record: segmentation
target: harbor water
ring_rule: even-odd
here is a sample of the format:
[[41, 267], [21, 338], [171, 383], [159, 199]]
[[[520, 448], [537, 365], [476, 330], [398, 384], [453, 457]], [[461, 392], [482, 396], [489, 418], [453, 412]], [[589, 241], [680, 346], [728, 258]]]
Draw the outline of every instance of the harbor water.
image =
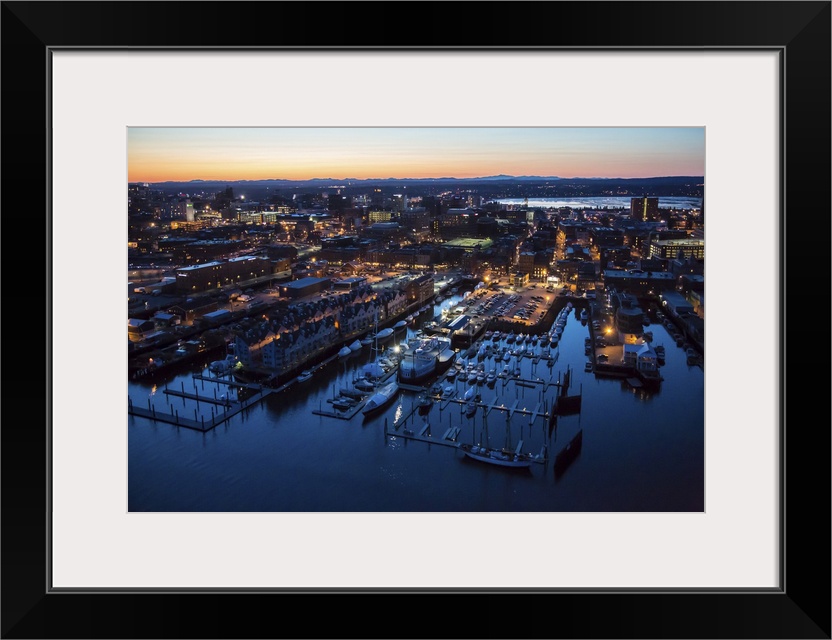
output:
[[[315, 412], [337, 412], [328, 401], [347, 387], [374, 356], [369, 345], [347, 358], [334, 360], [315, 371], [313, 378], [267, 396], [212, 429], [202, 431], [128, 414], [128, 508], [136, 512], [686, 512], [704, 510], [704, 373], [700, 365], [689, 365], [684, 352], [659, 322], [650, 326], [654, 344], [666, 347], [666, 361], [660, 370], [664, 379], [657, 392], [635, 387], [622, 378], [601, 378], [586, 369], [585, 341], [590, 329], [572, 312], [557, 347], [548, 349], [555, 365], [525, 357], [517, 362], [528, 387], [508, 377], [476, 386], [483, 405], [470, 418], [463, 403], [436, 401], [424, 415], [418, 411], [419, 392], [401, 388], [395, 400], [375, 416], [343, 419]], [[155, 378], [129, 381], [128, 392], [131, 403], [162, 414], [209, 421], [223, 410], [223, 402], [244, 399], [250, 391], [193, 376], [213, 377], [205, 363]], [[525, 468], [506, 468], [467, 458], [454, 444], [470, 442], [514, 450], [522, 439], [522, 452], [547, 456]], [[546, 419], [568, 376], [568, 396], [580, 395], [579, 411]], [[455, 295], [420, 317], [406, 329], [409, 338], [443, 309], [461, 300]], [[471, 385], [467, 381], [444, 381], [460, 399]], [[486, 358], [483, 366], [499, 373], [507, 363]], [[442, 438], [451, 428], [459, 428], [456, 443]], [[384, 346], [389, 350], [404, 339], [404, 333]], [[405, 436], [424, 432], [423, 439]]]

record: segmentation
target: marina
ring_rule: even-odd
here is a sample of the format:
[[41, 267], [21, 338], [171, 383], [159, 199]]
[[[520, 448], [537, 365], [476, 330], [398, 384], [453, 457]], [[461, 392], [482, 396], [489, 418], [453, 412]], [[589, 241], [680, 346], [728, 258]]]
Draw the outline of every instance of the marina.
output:
[[[668, 485], [687, 486], [703, 472], [689, 455], [701, 447], [702, 406], [696, 406], [696, 391], [703, 384], [701, 367], [688, 364], [688, 354], [673, 341], [662, 325], [652, 326], [656, 341], [667, 345], [662, 368], [664, 383], [657, 391], [631, 385], [626, 379], [599, 377], [585, 370], [585, 341], [593, 328], [571, 312], [559, 326], [558, 341], [535, 340], [525, 331], [494, 331], [455, 351], [454, 364], [444, 372], [413, 385], [399, 381], [395, 399], [367, 417], [361, 412], [378, 388], [398, 380], [402, 345], [425, 338], [444, 309], [462, 304], [464, 291], [449, 295], [406, 326], [400, 338], [378, 346], [363, 346], [350, 357], [332, 356], [309, 368], [312, 378], [299, 384], [296, 376], [274, 389], [237, 381], [230, 375], [219, 376], [198, 366], [162, 381], [130, 381], [130, 454], [139, 470], [151, 463], [162, 490], [162, 481], [178, 486], [180, 498], [161, 501], [175, 509], [240, 510], [407, 510], [472, 511], [576, 510], [597, 508], [610, 500], [605, 491], [580, 489], [582, 484], [611, 486], [616, 503], [627, 509], [690, 508], [700, 503], [698, 494], [672, 494], [641, 484], [645, 479], [628, 473], [621, 450], [649, 450], [657, 436], [666, 443], [662, 459], [675, 460], [672, 470], [657, 459], [648, 462]], [[314, 448], [316, 461], [282, 468], [267, 464], [268, 451]], [[204, 445], [224, 464], [199, 472], [201, 490], [190, 492], [186, 469], [200, 458]], [[391, 473], [420, 478], [403, 504], [399, 492], [383, 478]], [[521, 476], [498, 463], [474, 459], [480, 450], [496, 457], [520, 455]], [[143, 510], [161, 503], [145, 482], [145, 490], [135, 492], [130, 509]], [[277, 488], [282, 481], [294, 486], [301, 479], [304, 487], [292, 492], [274, 491], [241, 493], [254, 482]], [[667, 411], [686, 411], [687, 420], [670, 431], [671, 423], [655, 407], [669, 403]], [[482, 483], [522, 483], [508, 495], [475, 489]], [[324, 468], [338, 477], [339, 486], [354, 487], [347, 493], [329, 491], [320, 474]], [[460, 490], [449, 494], [434, 484], [449, 477]], [[215, 483], [225, 476], [235, 479], [221, 489]], [[199, 446], [187, 433], [210, 439]], [[155, 453], [151, 459], [142, 453], [150, 445]], [[522, 350], [513, 355], [523, 332]], [[380, 375], [367, 376], [367, 368]]]

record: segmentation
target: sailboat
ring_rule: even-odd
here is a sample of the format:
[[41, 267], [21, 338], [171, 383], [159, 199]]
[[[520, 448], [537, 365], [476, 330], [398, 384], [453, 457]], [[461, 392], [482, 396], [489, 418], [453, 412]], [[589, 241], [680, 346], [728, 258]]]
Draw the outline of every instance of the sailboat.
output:
[[379, 411], [392, 401], [396, 396], [399, 389], [397, 382], [391, 382], [377, 390], [377, 393], [372, 396], [367, 402], [362, 410], [363, 415], [367, 417]]
[[530, 467], [533, 460], [532, 456], [528, 454], [514, 452], [503, 449], [490, 449], [483, 446], [464, 443], [460, 443], [459, 448], [467, 457], [484, 462], [501, 466], [511, 467], [526, 468]]
[[387, 358], [381, 358], [382, 349], [379, 348], [379, 341], [390, 337], [394, 333], [392, 328], [385, 329], [379, 332], [378, 329], [378, 311], [376, 309], [374, 321], [374, 332], [372, 336], [373, 343], [372, 354], [370, 362], [381, 366], [385, 371], [394, 368], [395, 364]]
[[522, 468], [529, 468], [533, 462], [539, 459], [539, 456], [535, 456], [520, 452], [523, 444], [522, 439], [518, 444], [515, 450], [510, 450], [510, 437], [509, 433], [510, 427], [510, 421], [506, 420], [506, 446], [501, 449], [496, 449], [480, 444], [459, 443], [458, 448], [464, 453], [466, 457], [490, 464], [507, 467]]

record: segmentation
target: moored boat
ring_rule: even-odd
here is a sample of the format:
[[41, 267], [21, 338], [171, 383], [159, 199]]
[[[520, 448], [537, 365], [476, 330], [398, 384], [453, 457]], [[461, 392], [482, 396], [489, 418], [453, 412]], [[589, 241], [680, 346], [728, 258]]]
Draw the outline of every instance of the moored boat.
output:
[[363, 399], [366, 395], [366, 393], [357, 390], [342, 388], [339, 393], [340, 396], [348, 397], [354, 400], [359, 400]]
[[364, 377], [355, 380], [353, 384], [354, 388], [359, 391], [370, 392], [374, 391], [376, 387], [376, 383], [368, 378]]
[[237, 366], [237, 358], [232, 355], [227, 355], [225, 359], [211, 362], [208, 367], [211, 372], [218, 374], [224, 374], [228, 373]]
[[333, 407], [340, 410], [345, 411], [353, 407], [357, 402], [356, 400], [346, 397], [341, 396], [337, 398], [329, 400]]
[[397, 382], [390, 382], [377, 390], [375, 394], [368, 399], [362, 410], [363, 416], [368, 416], [378, 412], [394, 400], [399, 390]]
[[469, 458], [496, 465], [510, 467], [530, 467], [533, 460], [532, 456], [526, 454], [513, 452], [505, 450], [491, 449], [477, 445], [462, 443], [458, 447]]
[[452, 348], [450, 338], [442, 336], [432, 336], [424, 339], [412, 341], [406, 350], [401, 353], [398, 371], [398, 381], [409, 384], [417, 384], [431, 377], [441, 375], [453, 364], [456, 354]]

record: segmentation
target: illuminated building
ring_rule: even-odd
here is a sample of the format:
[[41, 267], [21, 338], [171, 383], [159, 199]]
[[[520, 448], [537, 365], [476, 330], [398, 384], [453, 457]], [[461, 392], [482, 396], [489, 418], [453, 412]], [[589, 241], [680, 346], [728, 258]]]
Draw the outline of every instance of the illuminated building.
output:
[[643, 221], [654, 221], [659, 220], [659, 199], [656, 197], [642, 197], [640, 198], [631, 198], [631, 204], [630, 206], [631, 216], [635, 219]]
[[704, 240], [693, 238], [679, 239], [657, 240], [651, 241], [649, 249], [649, 258], [673, 259], [677, 258], [680, 254], [685, 258], [692, 257], [698, 259], [704, 259]]

